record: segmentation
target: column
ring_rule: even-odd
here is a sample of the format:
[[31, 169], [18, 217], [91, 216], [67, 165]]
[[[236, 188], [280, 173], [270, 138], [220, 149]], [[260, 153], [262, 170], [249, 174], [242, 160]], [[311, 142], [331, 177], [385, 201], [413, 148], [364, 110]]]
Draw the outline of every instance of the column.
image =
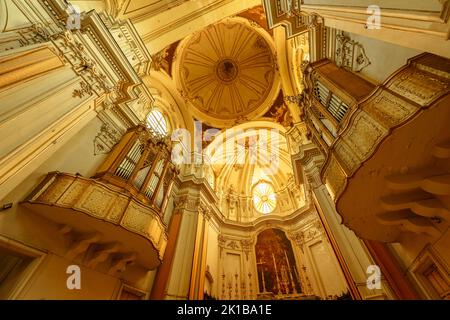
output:
[[177, 200], [177, 212], [180, 216], [180, 224], [173, 254], [172, 264], [169, 268], [170, 272], [167, 273], [169, 277], [164, 294], [165, 299], [185, 300], [189, 298], [191, 283], [191, 276], [193, 272], [193, 267], [194, 253], [196, 245], [198, 222], [199, 212], [198, 214], [199, 198], [199, 193], [189, 188], [181, 188], [178, 194], [180, 195]]
[[180, 229], [182, 217], [181, 211], [179, 208], [175, 208], [171, 220], [168, 233], [168, 240], [162, 263], [158, 268], [157, 272], [152, 289], [151, 293], [150, 298], [156, 300], [161, 300], [165, 298], [168, 282], [174, 259], [176, 247]]
[[208, 210], [203, 204], [200, 208], [200, 211], [198, 215], [197, 228], [196, 240], [195, 241], [194, 258], [192, 264], [192, 270], [189, 294], [189, 300], [202, 300], [204, 293], [204, 286], [206, 267], [206, 262], [207, 246], [209, 226], [208, 224], [209, 216]]
[[313, 188], [314, 199], [320, 216], [326, 230], [332, 246], [340, 263], [348, 284], [350, 288], [353, 299], [384, 299], [389, 297], [390, 288], [384, 288], [374, 291], [367, 288], [366, 282], [369, 275], [366, 272], [368, 266], [376, 264], [368, 254], [364, 247], [364, 243], [350, 230], [345, 226], [341, 224], [341, 219], [336, 211], [335, 206], [325, 186], [321, 186]]

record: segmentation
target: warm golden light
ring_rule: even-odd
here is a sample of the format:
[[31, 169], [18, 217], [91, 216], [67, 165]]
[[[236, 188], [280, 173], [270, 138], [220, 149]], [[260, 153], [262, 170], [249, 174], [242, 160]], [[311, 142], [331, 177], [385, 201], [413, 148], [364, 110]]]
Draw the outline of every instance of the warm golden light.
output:
[[272, 186], [268, 183], [264, 182], [259, 182], [255, 187], [253, 193], [253, 201], [255, 209], [260, 213], [267, 214], [272, 213], [276, 206], [276, 195], [274, 190]]

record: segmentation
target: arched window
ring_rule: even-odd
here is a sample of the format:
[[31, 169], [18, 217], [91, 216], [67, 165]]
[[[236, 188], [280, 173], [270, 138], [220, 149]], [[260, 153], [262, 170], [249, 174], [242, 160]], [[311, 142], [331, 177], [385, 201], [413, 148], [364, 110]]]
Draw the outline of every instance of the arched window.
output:
[[147, 124], [149, 128], [153, 129], [156, 133], [164, 136], [168, 134], [168, 126], [167, 121], [163, 114], [158, 110], [154, 109], [148, 114], [147, 119]]
[[274, 211], [276, 204], [276, 195], [274, 189], [272, 185], [266, 182], [260, 182], [254, 186], [253, 193], [253, 202], [255, 209], [259, 212], [263, 214], [268, 214]]

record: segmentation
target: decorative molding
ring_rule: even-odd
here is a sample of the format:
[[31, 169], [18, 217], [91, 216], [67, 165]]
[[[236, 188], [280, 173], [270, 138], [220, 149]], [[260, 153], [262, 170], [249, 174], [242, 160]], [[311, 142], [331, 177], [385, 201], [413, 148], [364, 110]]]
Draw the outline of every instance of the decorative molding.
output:
[[355, 72], [359, 72], [371, 64], [371, 63], [365, 52], [364, 47], [359, 43], [353, 40], [342, 32], [336, 35], [336, 44], [335, 61], [337, 66], [342, 67], [351, 71]]
[[92, 96], [93, 94], [93, 92], [90, 86], [85, 82], [80, 82], [80, 89], [75, 89], [73, 90], [72, 97], [84, 98], [86, 96]]
[[[154, 209], [141, 203], [127, 192], [117, 188], [111, 188], [108, 184], [92, 179], [84, 178], [80, 176], [56, 172], [51, 172], [35, 189], [22, 204], [48, 219], [53, 220], [55, 212], [47, 208], [59, 208], [58, 221], [64, 217], [76, 215], [87, 224], [94, 225], [101, 221], [108, 222], [119, 227], [115, 229], [117, 233], [117, 238], [123, 237], [122, 233], [126, 233], [133, 238], [135, 244], [139, 243], [139, 247], [143, 250], [137, 253], [143, 256], [147, 256], [145, 267], [150, 270], [158, 266], [162, 260], [167, 242], [166, 226], [162, 220], [161, 215]], [[153, 255], [154, 259], [148, 258], [149, 253]], [[72, 220], [68, 219], [67, 224]], [[42, 205], [44, 208], [39, 209]]]
[[109, 153], [112, 149], [119, 141], [122, 135], [118, 131], [113, 128], [107, 123], [103, 123], [100, 129], [100, 131], [94, 139], [94, 155], [105, 154]]

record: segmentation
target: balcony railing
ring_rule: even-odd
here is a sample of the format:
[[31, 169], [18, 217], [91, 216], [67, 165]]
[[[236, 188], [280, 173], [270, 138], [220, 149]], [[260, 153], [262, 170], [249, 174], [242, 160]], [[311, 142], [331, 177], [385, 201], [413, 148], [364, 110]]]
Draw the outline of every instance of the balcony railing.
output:
[[68, 225], [79, 233], [90, 233], [94, 232], [99, 234], [103, 243], [119, 242], [122, 250], [133, 252], [137, 256], [136, 260], [139, 264], [148, 269], [153, 269], [159, 265], [163, 257], [167, 241], [166, 227], [159, 212], [150, 206], [144, 204], [124, 189], [94, 179], [90, 179], [75, 175], [57, 172], [51, 172], [22, 204], [36, 213], [61, 225]]

